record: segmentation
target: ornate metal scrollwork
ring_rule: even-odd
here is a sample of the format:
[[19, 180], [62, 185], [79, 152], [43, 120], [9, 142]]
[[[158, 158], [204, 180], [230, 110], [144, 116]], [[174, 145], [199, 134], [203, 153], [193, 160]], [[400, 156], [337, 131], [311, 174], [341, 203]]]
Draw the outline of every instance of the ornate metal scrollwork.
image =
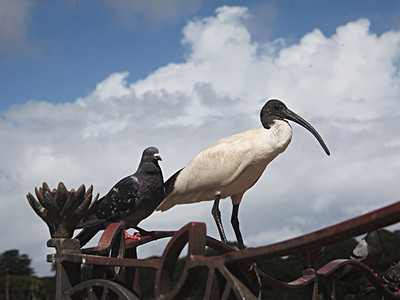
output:
[[85, 186], [81, 185], [76, 191], [73, 189], [69, 191], [61, 181], [56, 189], [51, 190], [45, 181], [41, 188], [35, 188], [36, 199], [31, 193], [27, 193], [27, 198], [31, 206], [36, 213], [48, 226], [52, 238], [71, 238], [76, 227], [87, 211], [92, 201], [93, 186], [89, 186], [89, 190], [85, 191]]
[[[263, 285], [287, 289], [304, 289], [304, 299], [319, 299], [321, 287], [328, 299], [336, 299], [335, 284], [344, 267], [349, 265], [365, 277], [377, 292], [381, 300], [385, 296], [400, 298], [398, 291], [379, 277], [368, 267], [362, 263], [347, 259], [335, 260], [329, 262], [319, 269], [314, 268], [314, 261], [319, 255], [322, 247], [374, 230], [400, 222], [400, 201], [367, 214], [288, 240], [261, 247], [244, 249], [240, 251], [206, 235], [206, 224], [191, 222], [176, 232], [166, 231], [156, 231], [140, 237], [136, 240], [125, 240], [122, 224], [116, 223], [110, 224], [103, 233], [97, 246], [81, 249], [78, 240], [71, 239], [73, 231], [88, 209], [92, 199], [92, 186], [86, 191], [83, 185], [77, 190], [68, 191], [61, 182], [57, 189], [51, 190], [45, 182], [41, 188], [35, 189], [36, 197], [29, 193], [26, 197], [34, 210], [48, 225], [52, 238], [47, 245], [56, 248], [56, 253], [48, 256], [48, 262], [56, 262], [56, 299], [80, 299], [79, 297], [95, 297], [103, 299], [133, 299], [140, 298], [140, 289], [137, 272], [142, 268], [149, 268], [155, 271], [155, 283], [154, 294], [157, 299], [181, 299], [187, 295], [198, 278], [199, 273], [206, 274], [206, 280], [203, 299], [257, 299], [257, 293], [254, 289], [255, 271], [248, 268], [252, 263], [303, 252], [307, 261], [307, 267], [298, 278], [290, 282], [284, 282], [274, 279], [263, 272], [259, 272]], [[163, 252], [160, 258], [137, 259], [137, 247], [155, 240], [172, 237]], [[174, 274], [184, 247], [188, 248], [184, 267], [180, 274]], [[81, 265], [92, 265], [91, 279], [81, 281]], [[207, 247], [215, 251], [215, 256], [205, 256]]]

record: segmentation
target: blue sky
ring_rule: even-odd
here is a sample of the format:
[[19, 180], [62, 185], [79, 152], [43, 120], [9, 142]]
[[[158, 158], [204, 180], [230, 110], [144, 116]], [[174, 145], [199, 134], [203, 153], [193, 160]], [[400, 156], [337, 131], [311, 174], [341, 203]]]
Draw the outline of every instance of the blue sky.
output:
[[[287, 150], [273, 161], [259, 180], [243, 197], [239, 216], [245, 243], [253, 247], [279, 241], [322, 228], [394, 202], [400, 193], [397, 174], [400, 167], [400, 21], [400, 1], [276, 1], [128, 0], [68, 1], [0, 0], [0, 204], [0, 252], [10, 249], [19, 249], [33, 258], [33, 266], [39, 276], [51, 273], [45, 255], [53, 251], [45, 246], [49, 236], [47, 226], [33, 213], [24, 196], [46, 181], [53, 188], [61, 181], [70, 189], [93, 184], [95, 193], [105, 194], [119, 179], [134, 172], [144, 147], [155, 146], [160, 149], [164, 179], [184, 166], [202, 149], [224, 137], [260, 126], [259, 111], [268, 98], [279, 98], [317, 129], [330, 149], [332, 155], [327, 157], [309, 132], [293, 124], [293, 139]], [[156, 212], [139, 225], [147, 230], [176, 230], [191, 221], [206, 222], [208, 235], [219, 237], [210, 212], [211, 202], [179, 206], [162, 213]], [[230, 225], [231, 202], [225, 199], [221, 204], [222, 217], [228, 239], [235, 237]], [[159, 255], [164, 246], [161, 242], [142, 249], [139, 256]]]
[[[0, 55], [0, 109], [3, 110], [14, 104], [21, 104], [30, 100], [40, 100], [52, 102], [73, 102], [76, 98], [85, 96], [93, 89], [97, 83], [113, 72], [130, 71], [129, 80], [134, 81], [144, 77], [158, 68], [172, 62], [182, 62], [185, 58], [185, 48], [181, 43], [182, 35], [181, 30], [188, 20], [211, 15], [217, 7], [224, 5], [246, 5], [254, 16], [249, 25], [255, 39], [264, 40], [268, 39], [285, 38], [287, 43], [294, 43], [307, 33], [318, 27], [327, 36], [333, 34], [338, 26], [359, 18], [368, 18], [371, 22], [371, 29], [378, 34], [386, 30], [399, 28], [400, 1], [226, 1], [194, 1], [192, 6], [162, 20], [144, 9], [140, 12], [123, 15], [111, 1], [26, 1], [19, 2], [28, 7], [22, 20], [21, 39], [15, 47], [2, 45]], [[3, 0], [6, 10], [8, 1]]]

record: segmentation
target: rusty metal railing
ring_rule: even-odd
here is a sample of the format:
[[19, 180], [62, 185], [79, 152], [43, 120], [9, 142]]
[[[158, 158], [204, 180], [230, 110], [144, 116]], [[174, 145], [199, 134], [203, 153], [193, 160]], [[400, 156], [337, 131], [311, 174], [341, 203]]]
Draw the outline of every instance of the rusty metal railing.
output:
[[[52, 238], [48, 243], [48, 247], [55, 247], [56, 253], [49, 255], [47, 260], [56, 264], [56, 299], [81, 299], [85, 297], [92, 299], [140, 299], [140, 286], [138, 278], [138, 271], [143, 268], [149, 268], [155, 270], [154, 287], [155, 299], [183, 299], [191, 290], [201, 274], [206, 274], [206, 281], [203, 299], [258, 299], [257, 273], [250, 267], [252, 263], [299, 253], [308, 253], [310, 258], [323, 247], [375, 230], [400, 222], [400, 201], [390, 205], [346, 221], [291, 239], [261, 247], [244, 249], [240, 251], [211, 237], [207, 236], [205, 224], [192, 222], [175, 232], [167, 231], [156, 231], [137, 240], [125, 240], [123, 226], [118, 223], [110, 224], [103, 233], [96, 247], [80, 249], [79, 241], [69, 238]], [[263, 285], [287, 289], [302, 289], [305, 299], [318, 300], [323, 288], [326, 299], [336, 299], [335, 282], [345, 265], [349, 265], [367, 279], [376, 290], [378, 299], [400, 297], [397, 293], [388, 288], [384, 282], [366, 264], [346, 259], [338, 259], [330, 262], [318, 269], [314, 269], [312, 261], [298, 278], [290, 282], [283, 282], [269, 276], [260, 269], [258, 273]], [[137, 247], [166, 237], [169, 241], [160, 258], [137, 259]], [[183, 249], [187, 249], [183, 271], [177, 277], [176, 266]], [[90, 280], [81, 281], [81, 265], [92, 265]], [[206, 248], [212, 248], [217, 254], [213, 256], [206, 256]], [[43, 204], [45, 197], [41, 195], [38, 202]], [[27, 197], [32, 202], [32, 195]], [[81, 195], [89, 196], [81, 191]], [[35, 207], [40, 210], [39, 204]], [[42, 193], [46, 193], [45, 187]], [[51, 192], [56, 195], [57, 191]]]

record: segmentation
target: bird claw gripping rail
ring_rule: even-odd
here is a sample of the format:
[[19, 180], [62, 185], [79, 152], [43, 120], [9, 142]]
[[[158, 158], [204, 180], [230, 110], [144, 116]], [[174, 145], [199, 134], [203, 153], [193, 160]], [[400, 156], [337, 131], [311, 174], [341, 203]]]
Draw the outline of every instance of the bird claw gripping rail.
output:
[[[206, 281], [203, 299], [259, 299], [259, 281], [265, 286], [287, 289], [303, 289], [304, 299], [318, 300], [321, 295], [327, 299], [336, 299], [335, 282], [345, 266], [349, 265], [364, 276], [376, 291], [379, 299], [386, 297], [400, 298], [398, 294], [390, 289], [369, 267], [360, 262], [347, 259], [338, 259], [329, 262], [319, 269], [314, 268], [314, 261], [319, 255], [323, 247], [384, 227], [400, 222], [400, 201], [349, 220], [295, 238], [261, 247], [244, 249], [240, 251], [211, 237], [207, 236], [205, 223], [191, 222], [178, 231], [155, 231], [148, 235], [135, 239], [125, 239], [124, 229], [120, 223], [110, 224], [103, 233], [96, 247], [81, 248], [78, 240], [72, 239], [71, 228], [77, 224], [76, 219], [81, 217], [82, 210], [88, 209], [88, 196], [91, 200], [92, 187], [86, 193], [84, 186], [78, 189], [79, 193], [74, 190], [68, 191], [61, 182], [58, 190], [51, 191], [45, 183], [36, 193], [38, 199], [28, 193], [28, 200], [35, 212], [48, 224], [52, 238], [48, 241], [47, 246], [56, 248], [56, 253], [48, 255], [47, 260], [56, 265], [56, 299], [141, 299], [141, 290], [139, 279], [140, 268], [149, 268], [154, 270], [154, 294], [156, 299], [182, 299], [190, 292], [201, 274], [206, 274]], [[254, 262], [291, 255], [299, 253], [304, 253], [309, 265], [298, 278], [290, 282], [283, 282], [269, 276], [259, 269], [255, 272]], [[164, 238], [170, 238], [160, 258], [137, 259], [137, 247]], [[177, 263], [184, 250], [188, 249], [183, 270], [177, 273]], [[82, 280], [82, 265], [92, 265], [90, 279]], [[69, 201], [73, 201], [67, 205], [73, 206], [72, 213], [68, 208], [68, 216], [63, 215], [63, 206]], [[215, 256], [206, 256], [207, 247], [215, 251]], [[69, 217], [75, 222], [72, 227], [68, 222]]]

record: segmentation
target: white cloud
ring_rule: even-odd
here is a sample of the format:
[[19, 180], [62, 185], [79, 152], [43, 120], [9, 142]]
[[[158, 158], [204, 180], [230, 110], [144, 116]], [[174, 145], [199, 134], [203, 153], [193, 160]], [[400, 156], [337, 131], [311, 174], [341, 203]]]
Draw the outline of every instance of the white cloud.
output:
[[[259, 111], [266, 98], [280, 98], [293, 110], [311, 122], [319, 130], [333, 154], [328, 158], [310, 133], [296, 125], [291, 146], [269, 166], [257, 184], [244, 195], [240, 213], [241, 228], [247, 245], [254, 246], [317, 229], [398, 200], [399, 190], [397, 175], [400, 165], [399, 109], [400, 99], [399, 67], [400, 51], [400, 31], [388, 31], [379, 36], [369, 31], [369, 20], [362, 19], [340, 26], [334, 35], [327, 37], [317, 29], [307, 34], [296, 44], [289, 46], [277, 41], [255, 42], [246, 26], [251, 15], [245, 7], [220, 7], [213, 16], [188, 22], [183, 31], [183, 43], [189, 46], [185, 63], [162, 66], [144, 79], [129, 83], [126, 72], [112, 74], [101, 82], [91, 94], [72, 103], [56, 104], [34, 101], [4, 111], [0, 123], [1, 152], [0, 183], [1, 220], [14, 226], [1, 226], [0, 233], [6, 243], [1, 248], [29, 248], [38, 271], [44, 273], [44, 245], [49, 236], [46, 227], [28, 206], [25, 195], [46, 180], [53, 187], [63, 180], [69, 188], [76, 188], [81, 184], [94, 185], [95, 192], [103, 194], [119, 179], [131, 173], [136, 169], [141, 151], [150, 144], [158, 147], [163, 158], [162, 167], [166, 178], [182, 167], [200, 150], [220, 138], [255, 127], [260, 127]], [[157, 212], [143, 222], [142, 226], [149, 229], [177, 229], [192, 220], [206, 222], [209, 234], [218, 237], [210, 212], [211, 202], [193, 205], [179, 206], [164, 213]], [[229, 224], [231, 201], [222, 201], [223, 219], [229, 239], [235, 239]], [[142, 255], [154, 254], [150, 249]]]

